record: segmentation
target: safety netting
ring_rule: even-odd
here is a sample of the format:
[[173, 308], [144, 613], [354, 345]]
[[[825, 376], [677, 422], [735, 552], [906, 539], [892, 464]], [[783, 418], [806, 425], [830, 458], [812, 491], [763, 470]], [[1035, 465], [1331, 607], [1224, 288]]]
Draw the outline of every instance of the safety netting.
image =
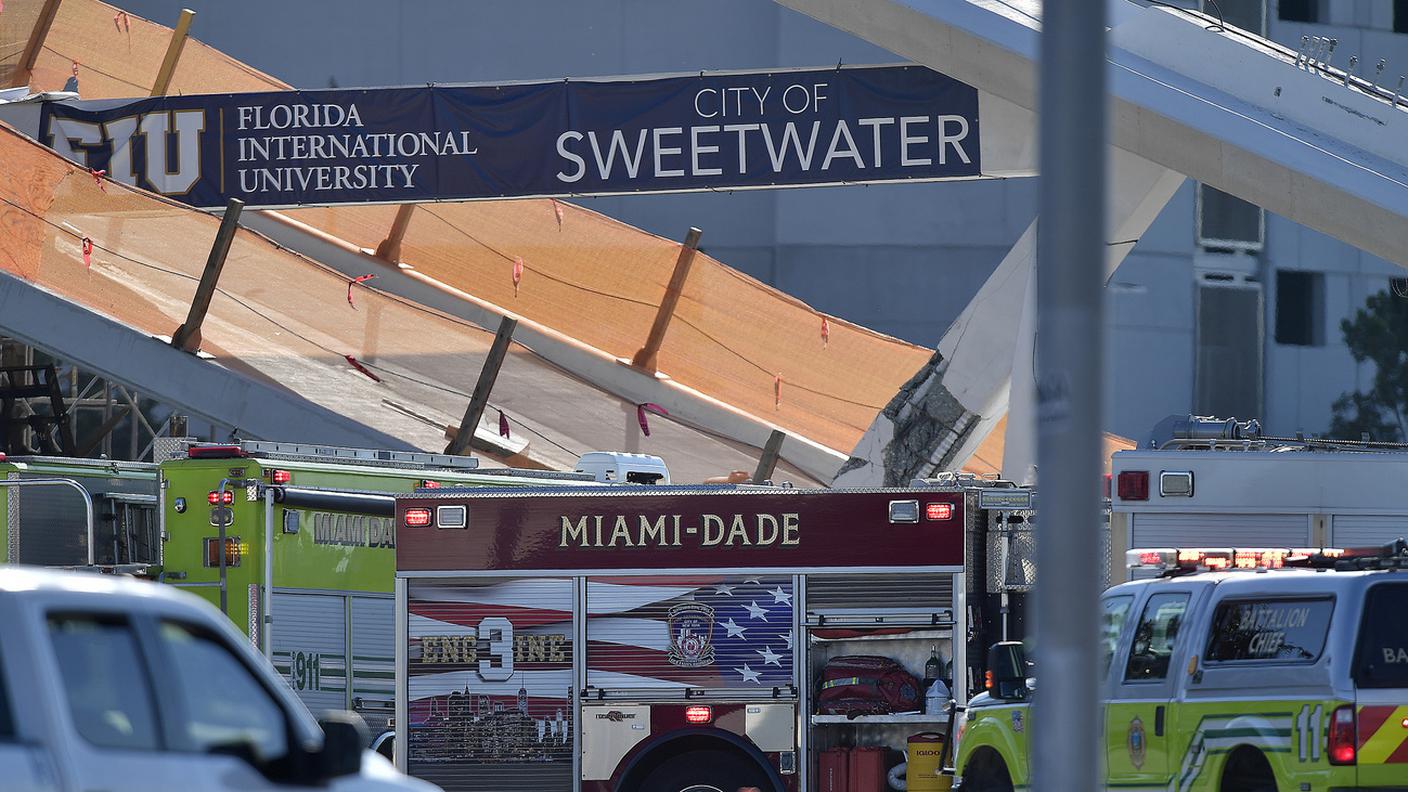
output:
[[[449, 426], [458, 425], [492, 340], [492, 332], [376, 290], [278, 246], [253, 231], [237, 232], [202, 330], [202, 347], [218, 364], [261, 379], [425, 450], [443, 450]], [[148, 335], [167, 338], [184, 321], [220, 221], [215, 217], [85, 171], [6, 126], [0, 129], [0, 269]], [[638, 408], [551, 365], [521, 346], [514, 345], [494, 388], [484, 424], [499, 462], [570, 470], [582, 452], [602, 449], [640, 451], [665, 457], [678, 481], [696, 482], [737, 469], [751, 470], [760, 451], [650, 415], [647, 434]], [[808, 485], [816, 481], [784, 463], [778, 476]]]

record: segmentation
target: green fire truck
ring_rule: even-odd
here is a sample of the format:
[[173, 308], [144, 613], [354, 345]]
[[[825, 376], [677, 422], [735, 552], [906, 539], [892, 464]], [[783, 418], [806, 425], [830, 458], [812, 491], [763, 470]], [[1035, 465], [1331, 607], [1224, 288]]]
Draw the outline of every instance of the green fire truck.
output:
[[95, 565], [144, 567], [159, 564], [161, 549], [157, 510], [157, 465], [149, 463], [43, 456], [0, 456], [0, 562], [65, 567]]
[[[230, 444], [190, 444], [185, 454], [159, 464], [159, 510], [164, 549], [159, 580], [191, 590], [219, 606], [269, 659], [311, 710], [350, 709], [361, 713], [374, 733], [387, 729], [394, 704], [393, 598], [396, 536], [392, 493], [439, 487], [477, 487], [603, 486], [592, 473], [480, 468], [476, 458], [438, 454], [367, 450], [255, 441]], [[623, 454], [623, 458], [640, 456], [643, 468], [659, 469], [659, 458]]]

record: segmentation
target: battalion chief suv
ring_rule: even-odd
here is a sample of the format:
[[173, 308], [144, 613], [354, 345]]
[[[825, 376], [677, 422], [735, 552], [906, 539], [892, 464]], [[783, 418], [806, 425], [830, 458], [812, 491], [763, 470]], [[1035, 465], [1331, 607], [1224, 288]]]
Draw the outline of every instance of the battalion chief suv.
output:
[[[1131, 550], [1131, 566], [1158, 571], [1159, 577], [1114, 586], [1101, 596], [1104, 754], [1107, 787], [1125, 790], [1202, 790], [1234, 792], [1393, 790], [1408, 792], [1408, 543], [1401, 540], [1385, 547], [1360, 550]], [[1041, 705], [1019, 643], [993, 646], [989, 690], [975, 698], [962, 716], [955, 760], [955, 788], [967, 792], [1004, 792], [1030, 785], [1028, 707]]]

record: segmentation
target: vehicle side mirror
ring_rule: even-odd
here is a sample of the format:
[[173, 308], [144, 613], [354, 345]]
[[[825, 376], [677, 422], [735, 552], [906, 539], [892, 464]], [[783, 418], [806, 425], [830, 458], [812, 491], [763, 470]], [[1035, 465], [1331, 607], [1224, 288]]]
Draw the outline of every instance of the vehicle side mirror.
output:
[[367, 743], [365, 723], [359, 715], [350, 711], [330, 712], [318, 721], [324, 735], [323, 745], [317, 756], [318, 775], [323, 781], [359, 773], [362, 765], [362, 752]]
[[995, 698], [1009, 700], [1026, 699], [1029, 694], [1027, 680], [1028, 665], [1023, 644], [1015, 641], [1006, 641], [993, 644], [989, 649], [986, 685], [988, 692]]

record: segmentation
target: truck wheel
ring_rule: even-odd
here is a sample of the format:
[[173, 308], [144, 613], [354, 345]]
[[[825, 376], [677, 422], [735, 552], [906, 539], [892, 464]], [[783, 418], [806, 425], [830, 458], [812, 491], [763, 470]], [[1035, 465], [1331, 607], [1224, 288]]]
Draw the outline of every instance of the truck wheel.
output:
[[963, 792], [1013, 792], [1013, 784], [1004, 762], [994, 752], [985, 750], [972, 759], [963, 773]]
[[1220, 792], [1277, 792], [1274, 774], [1264, 755], [1256, 749], [1244, 746], [1232, 753], [1224, 769], [1220, 786]]
[[692, 750], [669, 759], [649, 772], [632, 792], [734, 792], [749, 787], [771, 791], [773, 785], [762, 769], [753, 761], [737, 753], [723, 750]]

